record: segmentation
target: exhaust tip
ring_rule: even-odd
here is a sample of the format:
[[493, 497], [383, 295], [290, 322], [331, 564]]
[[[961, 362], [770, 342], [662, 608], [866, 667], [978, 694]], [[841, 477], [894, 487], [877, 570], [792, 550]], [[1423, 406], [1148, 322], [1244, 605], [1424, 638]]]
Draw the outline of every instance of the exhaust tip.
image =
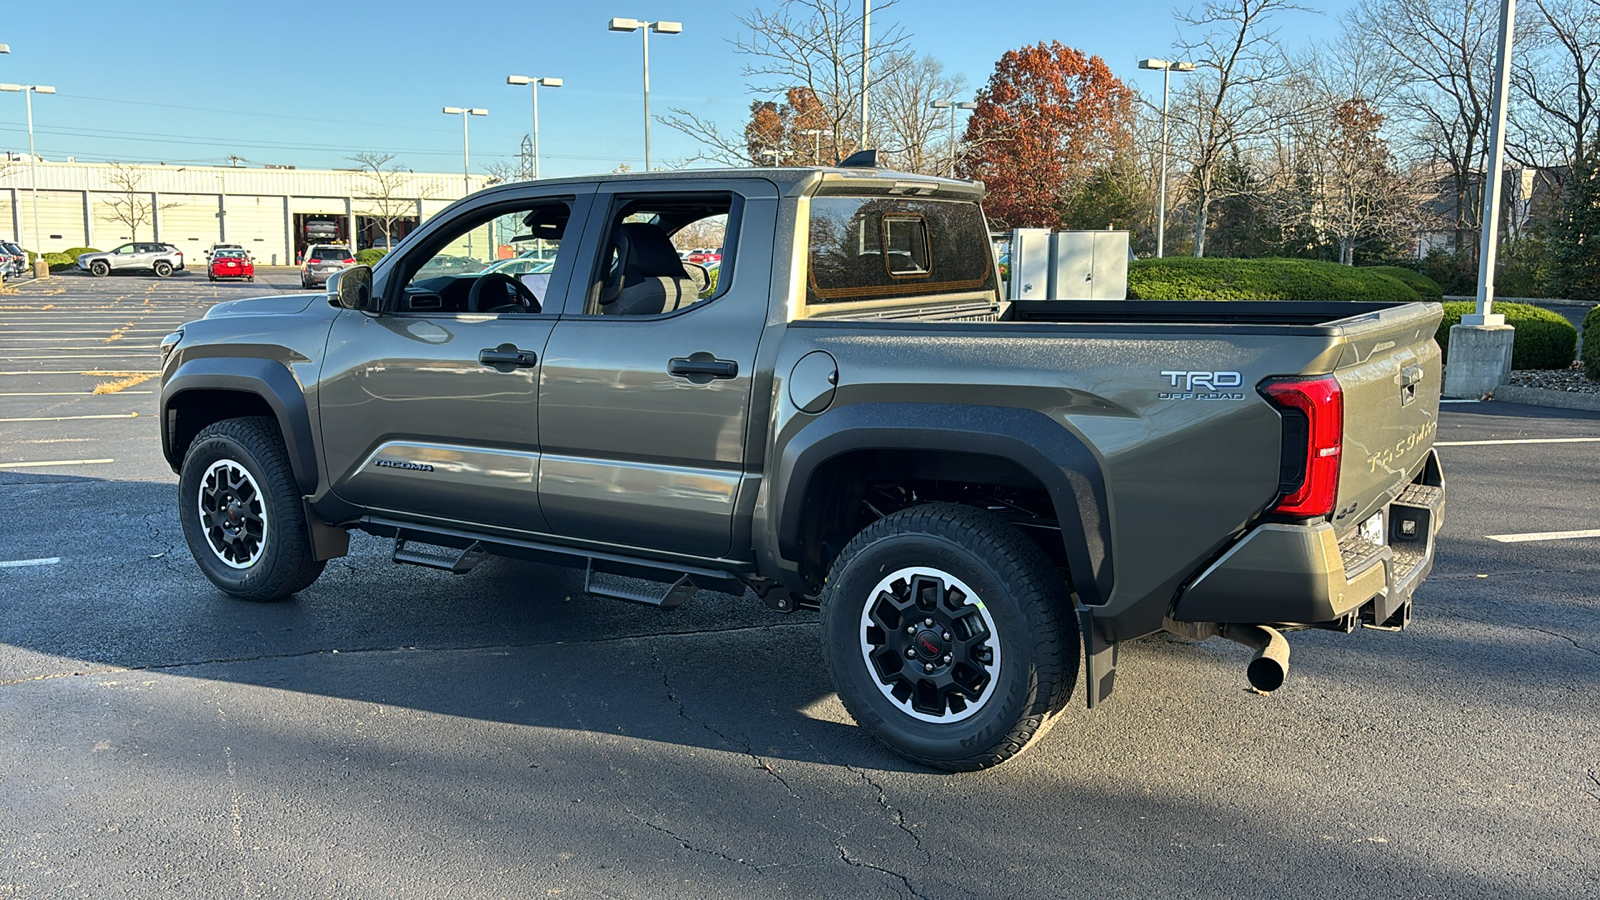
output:
[[1248, 681], [1255, 690], [1265, 693], [1269, 693], [1281, 687], [1286, 679], [1286, 667], [1278, 661], [1264, 656], [1258, 656], [1248, 664], [1246, 673]]
[[1232, 624], [1222, 626], [1220, 633], [1224, 638], [1254, 648], [1257, 652], [1246, 669], [1247, 680], [1254, 689], [1263, 693], [1269, 693], [1281, 687], [1285, 682], [1289, 665], [1290, 649], [1288, 643], [1276, 629], [1260, 625], [1239, 625]]

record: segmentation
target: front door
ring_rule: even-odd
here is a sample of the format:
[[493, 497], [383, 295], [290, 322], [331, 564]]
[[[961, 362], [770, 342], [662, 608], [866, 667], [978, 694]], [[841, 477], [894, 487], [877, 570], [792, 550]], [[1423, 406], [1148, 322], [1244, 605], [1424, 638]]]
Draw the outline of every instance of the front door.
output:
[[320, 419], [331, 484], [336, 495], [359, 506], [408, 518], [536, 533], [548, 530], [536, 496], [541, 434], [536, 410], [542, 362], [560, 305], [542, 302], [563, 292], [571, 276], [572, 254], [557, 253], [554, 271], [540, 279], [502, 273], [499, 256], [535, 245], [518, 232], [534, 217], [544, 227], [539, 236], [559, 249], [563, 226], [580, 227], [587, 198], [568, 195], [481, 206], [438, 224], [383, 276], [381, 313], [343, 312], [331, 331], [319, 394]]
[[[729, 554], [735, 503], [747, 475], [746, 437], [757, 350], [767, 316], [777, 191], [769, 182], [685, 183], [671, 193], [630, 193], [626, 183], [600, 190], [586, 241], [585, 261], [571, 292], [573, 307], [556, 325], [545, 356], [539, 409], [542, 449], [539, 479], [540, 505], [555, 534], [615, 545], [645, 547], [710, 558]], [[714, 246], [726, 231], [725, 251], [716, 270], [686, 264], [679, 254], [698, 246]], [[579, 290], [578, 278], [588, 278], [587, 290]]]

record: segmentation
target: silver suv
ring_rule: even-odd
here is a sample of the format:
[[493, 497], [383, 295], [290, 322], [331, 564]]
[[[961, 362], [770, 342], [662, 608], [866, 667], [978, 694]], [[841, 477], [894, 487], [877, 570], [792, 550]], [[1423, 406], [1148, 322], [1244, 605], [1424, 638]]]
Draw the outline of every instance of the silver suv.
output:
[[135, 242], [123, 245], [109, 252], [83, 254], [76, 259], [78, 267], [96, 276], [105, 276], [116, 270], [149, 270], [159, 277], [165, 277], [184, 268], [183, 252], [170, 244], [149, 242]]

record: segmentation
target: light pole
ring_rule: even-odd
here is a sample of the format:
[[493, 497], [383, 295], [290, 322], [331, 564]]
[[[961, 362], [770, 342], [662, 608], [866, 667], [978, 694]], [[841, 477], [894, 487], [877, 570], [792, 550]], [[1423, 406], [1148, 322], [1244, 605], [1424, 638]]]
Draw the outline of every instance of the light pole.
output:
[[683, 31], [681, 22], [663, 21], [651, 22], [629, 18], [612, 18], [609, 22], [608, 29], [617, 32], [632, 32], [638, 30], [643, 32], [643, 94], [644, 104], [645, 172], [651, 171], [649, 84], [649, 61], [648, 36], [651, 31], [662, 34], [679, 34]]
[[37, 85], [0, 84], [0, 91], [11, 92], [25, 92], [29, 141], [30, 190], [32, 206], [34, 252], [40, 255], [35, 259], [42, 259], [42, 246], [38, 244], [41, 232], [39, 224], [38, 211], [36, 167], [36, 154], [34, 146], [33, 119], [31, 111], [31, 98], [35, 93], [48, 94], [56, 94], [55, 86]]
[[833, 129], [821, 129], [813, 128], [811, 129], [800, 129], [797, 133], [804, 136], [808, 135], [813, 137], [813, 155], [811, 160], [813, 165], [820, 165], [821, 161], [820, 156], [820, 136], [824, 134], [831, 134]]
[[535, 180], [540, 179], [539, 146], [538, 90], [540, 86], [555, 88], [563, 87], [563, 80], [559, 78], [536, 77], [512, 75], [507, 77], [506, 84], [511, 85], [530, 85], [532, 90], [532, 129], [534, 176]]
[[460, 115], [463, 127], [463, 169], [464, 197], [470, 192], [469, 159], [468, 116], [487, 116], [487, 109], [455, 107], [447, 106], [442, 109], [443, 114], [452, 115]]
[[953, 178], [955, 174], [956, 152], [956, 141], [955, 134], [957, 110], [974, 110], [978, 105], [974, 102], [958, 102], [951, 99], [938, 99], [930, 102], [930, 107], [941, 109], [948, 108], [950, 112], [949, 140], [950, 144], [949, 175]]
[[1196, 70], [1195, 63], [1183, 61], [1169, 61], [1158, 59], [1146, 59], [1138, 61], [1139, 69], [1162, 70], [1164, 74], [1163, 95], [1161, 122], [1161, 172], [1158, 205], [1157, 258], [1163, 257], [1167, 192], [1168, 121], [1168, 102], [1171, 72], [1175, 70], [1181, 73], [1189, 73]]

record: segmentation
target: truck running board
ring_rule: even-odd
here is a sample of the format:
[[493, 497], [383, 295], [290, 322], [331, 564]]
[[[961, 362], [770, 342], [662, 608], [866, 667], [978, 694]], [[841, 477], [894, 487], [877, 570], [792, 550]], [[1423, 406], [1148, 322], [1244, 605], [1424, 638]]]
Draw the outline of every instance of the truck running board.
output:
[[463, 550], [423, 543], [403, 538], [403, 532], [397, 530], [391, 559], [396, 563], [411, 564], [448, 571], [458, 575], [465, 574], [490, 555], [482, 544], [475, 542]]
[[624, 600], [657, 607], [663, 610], [673, 610], [682, 605], [699, 591], [699, 587], [689, 574], [682, 574], [660, 594], [620, 585], [608, 585], [597, 582], [596, 575], [617, 578], [626, 578], [660, 584], [659, 577], [662, 571], [617, 563], [610, 563], [611, 571], [599, 569], [601, 561], [590, 557], [587, 563], [585, 577], [585, 592], [597, 597]]

